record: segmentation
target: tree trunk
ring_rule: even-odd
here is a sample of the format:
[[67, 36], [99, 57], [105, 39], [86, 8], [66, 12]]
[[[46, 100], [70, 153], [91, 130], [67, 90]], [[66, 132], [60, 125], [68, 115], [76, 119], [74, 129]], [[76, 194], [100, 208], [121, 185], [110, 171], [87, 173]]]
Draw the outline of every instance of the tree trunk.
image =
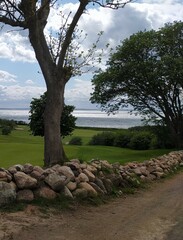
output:
[[44, 35], [43, 28], [41, 23], [38, 18], [33, 18], [29, 23], [29, 38], [35, 52], [35, 54], [41, 69], [47, 86], [47, 99], [46, 106], [44, 114], [44, 164], [46, 168], [55, 164], [63, 164], [66, 158], [62, 144], [61, 140], [60, 129], [60, 121], [64, 105], [64, 91], [65, 85], [68, 79], [65, 74], [65, 71], [63, 67], [57, 68], [57, 65], [54, 63], [51, 55]]
[[59, 87], [58, 85], [53, 84], [53, 86], [47, 88], [47, 99], [46, 106], [44, 114], [44, 163], [45, 167], [52, 166], [55, 164], [60, 164], [62, 165], [66, 159], [66, 156], [63, 147], [60, 134], [60, 121], [64, 105], [64, 85]]
[[183, 130], [182, 117], [179, 121], [178, 119], [175, 123], [169, 123], [168, 125], [171, 132], [172, 137], [172, 141], [173, 141], [175, 146], [178, 148], [183, 148]]

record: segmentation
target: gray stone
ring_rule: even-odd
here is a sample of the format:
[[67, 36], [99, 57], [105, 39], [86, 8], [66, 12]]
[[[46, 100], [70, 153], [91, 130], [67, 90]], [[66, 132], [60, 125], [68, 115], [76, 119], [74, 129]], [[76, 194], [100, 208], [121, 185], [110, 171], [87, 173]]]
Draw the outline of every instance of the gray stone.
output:
[[78, 177], [77, 178], [78, 182], [89, 182], [89, 179], [87, 175], [83, 173], [80, 173]]
[[134, 168], [133, 171], [137, 176], [138, 176], [142, 175], [140, 167], [136, 167], [138, 168]]
[[89, 197], [96, 197], [98, 194], [94, 188], [89, 184], [86, 182], [82, 182], [77, 186], [80, 186], [78, 187], [86, 190]]
[[45, 170], [42, 170], [44, 169], [39, 166], [34, 166], [33, 169], [33, 171], [36, 171], [42, 174], [43, 174]]
[[64, 189], [63, 194], [64, 192], [64, 197], [65, 195], [68, 199], [69, 198], [73, 199], [73, 196], [70, 190], [65, 186]]
[[30, 202], [34, 200], [34, 196], [33, 192], [29, 189], [23, 189], [25, 190], [21, 190], [17, 192], [17, 201], [20, 202]]
[[72, 193], [73, 195], [74, 196], [78, 198], [84, 199], [87, 198], [88, 194], [87, 190], [83, 188], [79, 188], [77, 189]]
[[181, 161], [180, 166], [183, 167], [183, 162], [182, 163]]
[[141, 168], [140, 166], [140, 170], [142, 174], [142, 175], [147, 176], [150, 174], [149, 171], [148, 171], [146, 166], [142, 166]]
[[97, 185], [93, 182], [88, 183], [93, 187], [98, 194], [103, 195], [104, 195], [104, 191]]
[[32, 189], [37, 187], [37, 180], [34, 178], [33, 178], [30, 176], [22, 172], [18, 172], [14, 174], [14, 178], [18, 188], [21, 189]]
[[157, 166], [156, 167], [156, 172], [163, 172], [163, 169], [161, 167]]
[[55, 191], [58, 192], [62, 190], [63, 190], [63, 188], [68, 182], [66, 180], [66, 176], [61, 176], [56, 173], [52, 173], [50, 174], [46, 177], [44, 181]]
[[12, 167], [15, 167], [17, 171], [23, 171], [23, 167], [24, 169], [23, 165], [19, 164], [17, 164]]
[[70, 182], [66, 185], [67, 187], [70, 191], [74, 191], [77, 187], [77, 186], [76, 182]]
[[97, 172], [97, 168], [95, 166], [87, 164], [87, 170], [93, 173], [94, 174], [98, 173]]
[[30, 174], [33, 170], [33, 165], [28, 163], [27, 163], [23, 165], [23, 172], [27, 174]]
[[34, 193], [35, 197], [38, 198], [53, 199], [55, 199], [57, 196], [56, 192], [51, 189], [47, 186], [41, 186], [41, 187], [35, 190]]
[[40, 172], [36, 170], [33, 170], [30, 174], [30, 176], [38, 180], [44, 180], [45, 179], [45, 175]]
[[8, 182], [8, 177], [6, 172], [4, 171], [0, 171], [0, 181]]
[[94, 183], [98, 186], [99, 186], [100, 190], [101, 188], [103, 192], [106, 193], [107, 193], [106, 189], [101, 179], [97, 178], [96, 178]]
[[119, 187], [121, 185], [121, 181], [123, 180], [122, 176], [119, 174], [112, 174], [107, 177], [111, 180], [111, 181], [114, 186]]
[[107, 193], [111, 193], [113, 190], [113, 185], [110, 179], [104, 178], [103, 177], [102, 181], [104, 185], [106, 190], [107, 190]]
[[95, 175], [87, 169], [84, 169], [83, 172], [89, 179], [89, 181], [94, 182], [95, 180]]
[[63, 175], [70, 179], [70, 180], [74, 180], [75, 177], [73, 172], [70, 167], [66, 166], [60, 166], [60, 165], [56, 167], [55, 166], [51, 168], [55, 169], [58, 174]]
[[164, 177], [164, 173], [162, 172], [153, 172], [153, 176], [154, 175], [159, 179], [163, 177]]
[[16, 167], [11, 167], [7, 169], [9, 170], [8, 171], [12, 174], [16, 173], [17, 171]]
[[15, 190], [10, 183], [4, 182], [0, 182], [0, 206], [5, 205], [10, 203], [15, 202], [16, 198], [16, 192]]

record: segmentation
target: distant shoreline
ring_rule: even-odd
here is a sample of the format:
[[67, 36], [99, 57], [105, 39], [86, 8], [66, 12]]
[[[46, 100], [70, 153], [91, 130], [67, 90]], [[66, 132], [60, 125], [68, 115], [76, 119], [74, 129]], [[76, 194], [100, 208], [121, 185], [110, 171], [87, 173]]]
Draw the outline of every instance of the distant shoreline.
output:
[[[142, 124], [141, 119], [139, 116], [131, 115], [129, 114], [129, 110], [122, 110], [115, 114], [108, 115], [104, 112], [98, 109], [77, 109], [73, 111], [73, 115], [77, 118], [76, 122], [76, 126], [80, 127], [84, 127], [111, 128], [119, 128], [119, 129], [132, 127], [135, 126], [141, 126]], [[11, 120], [11, 119], [17, 121], [22, 121], [26, 123], [29, 123], [29, 118], [30, 112], [29, 114], [30, 109], [26, 108], [0, 108], [0, 118]]]

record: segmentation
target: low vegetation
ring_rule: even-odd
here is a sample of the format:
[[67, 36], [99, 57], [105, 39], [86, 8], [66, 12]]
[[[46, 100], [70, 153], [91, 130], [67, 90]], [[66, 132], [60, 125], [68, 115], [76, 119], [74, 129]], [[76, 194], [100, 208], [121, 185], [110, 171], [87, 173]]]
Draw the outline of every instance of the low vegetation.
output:
[[16, 122], [12, 120], [0, 119], [0, 131], [2, 135], [9, 135], [11, 132], [15, 127], [16, 126]]
[[[105, 159], [112, 163], [115, 162], [119, 162], [122, 164], [132, 161], [143, 161], [172, 151], [172, 149], [161, 149], [139, 150], [117, 147], [113, 146], [87, 145], [93, 136], [103, 132], [105, 129], [80, 128], [76, 128], [74, 131], [72, 136], [65, 137], [63, 140], [64, 148], [69, 159], [77, 158], [82, 161], [89, 161], [92, 159]], [[20, 164], [31, 163], [34, 165], [43, 165], [43, 137], [30, 135], [31, 133], [28, 126], [24, 125], [18, 125], [12, 131], [10, 135], [0, 135], [0, 144], [1, 154], [0, 167], [7, 167], [11, 166], [15, 164]], [[82, 141], [82, 145], [71, 145], [67, 144], [75, 137], [79, 137]], [[115, 134], [119, 133], [120, 130], [110, 129]], [[128, 132], [125, 129], [120, 132]]]
[[175, 143], [172, 139], [167, 128], [166, 127], [154, 126], [142, 126], [140, 127], [135, 127], [127, 129], [106, 131], [100, 132], [93, 136], [89, 142], [90, 145], [117, 146], [115, 147], [128, 148], [138, 150], [143, 150], [163, 148], [173, 148], [175, 147]]

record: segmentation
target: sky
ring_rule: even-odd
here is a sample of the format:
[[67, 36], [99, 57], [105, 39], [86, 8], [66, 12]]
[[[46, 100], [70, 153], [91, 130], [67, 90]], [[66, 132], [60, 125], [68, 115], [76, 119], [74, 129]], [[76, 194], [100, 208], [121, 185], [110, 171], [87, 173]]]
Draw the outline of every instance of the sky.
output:
[[[165, 23], [170, 22], [183, 20], [183, 0], [137, 0], [132, 3], [126, 5], [125, 8], [114, 10], [92, 5], [88, 7], [86, 12], [80, 20], [78, 28], [87, 33], [87, 38], [82, 43], [82, 50], [87, 51], [97, 39], [97, 34], [101, 31], [103, 31], [98, 47], [104, 49], [108, 42], [114, 49], [124, 39], [136, 32], [153, 29], [157, 30], [165, 25]], [[46, 91], [44, 80], [38, 64], [36, 60], [34, 52], [28, 40], [28, 32], [25, 30], [16, 29], [5, 26], [0, 32], [0, 108], [29, 108], [32, 98], [37, 98]], [[66, 86], [65, 93], [65, 103], [73, 105], [78, 109], [91, 109], [97, 107], [91, 104], [89, 100], [92, 89], [91, 79], [94, 73], [90, 72], [71, 78]], [[62, 10], [66, 15], [70, 10], [74, 12], [78, 3], [77, 1], [68, 1], [64, 0], [59, 9], [54, 9], [51, 13], [45, 31], [47, 35], [51, 29], [55, 31], [59, 28], [60, 21], [57, 10]], [[103, 64], [103, 68], [107, 59], [107, 54], [103, 56]]]

